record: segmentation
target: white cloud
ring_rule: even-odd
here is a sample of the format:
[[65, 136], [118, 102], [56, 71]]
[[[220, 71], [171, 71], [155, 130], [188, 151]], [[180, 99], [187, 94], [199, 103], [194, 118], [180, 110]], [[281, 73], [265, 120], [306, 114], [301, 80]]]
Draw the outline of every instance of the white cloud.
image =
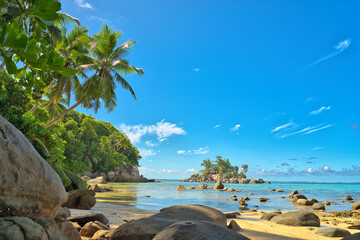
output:
[[325, 171], [329, 171], [331, 169], [329, 167], [325, 165], [324, 167], [323, 165], [323, 170]]
[[351, 42], [351, 39], [346, 39], [342, 41], [341, 41], [333, 48], [336, 50], [331, 53], [307, 65], [303, 68], [300, 70], [303, 71], [312, 67], [320, 63], [336, 56], [341, 53], [349, 47]]
[[109, 23], [112, 21], [108, 19], [107, 19], [97, 16], [89, 16], [88, 19], [91, 20], [97, 20], [104, 23]]
[[89, 9], [93, 9], [92, 5], [84, 0], [74, 0], [75, 2], [79, 7]]
[[191, 150], [179, 150], [178, 149], [177, 154], [192, 155], [194, 154], [197, 155], [201, 155], [209, 153], [209, 147], [200, 147], [202, 148]]
[[138, 168], [140, 172], [146, 173], [150, 173], [165, 174], [163, 173], [170, 174], [187, 174], [192, 173], [197, 171], [193, 168], [185, 170], [175, 169], [165, 169], [165, 168], [161, 170], [156, 170], [151, 168], [147, 168], [143, 166], [142, 166]]
[[316, 98], [310, 97], [308, 97], [305, 101], [305, 103], [307, 103], [312, 101]]
[[185, 135], [186, 133], [184, 129], [180, 127], [173, 123], [165, 122], [165, 120], [163, 120], [153, 125], [144, 125], [142, 124], [129, 126], [125, 124], [124, 123], [120, 124], [119, 129], [124, 132], [126, 133], [132, 143], [136, 143], [140, 142], [141, 137], [147, 134], [153, 134], [157, 135], [158, 142], [162, 142], [167, 140], [167, 138], [173, 135]]
[[312, 168], [308, 168], [307, 171], [308, 173], [312, 173], [313, 171], [313, 169]]
[[326, 110], [330, 110], [331, 108], [331, 106], [325, 107], [323, 106], [317, 110], [315, 110], [309, 113], [311, 115], [316, 115]]
[[236, 124], [233, 128], [230, 129], [230, 131], [238, 131], [241, 125], [240, 124]]
[[319, 128], [313, 129], [303, 134], [308, 134], [322, 130], [330, 127], [334, 126], [334, 124], [330, 124]]
[[222, 125], [218, 124], [213, 127], [214, 128], [218, 128]]
[[271, 132], [276, 132], [280, 130], [284, 129], [290, 126], [292, 126], [295, 124], [293, 122], [289, 122], [289, 123], [279, 126], [271, 130]]
[[319, 146], [315, 147], [311, 150], [320, 150], [324, 148], [325, 147]]
[[196, 68], [192, 70], [195, 72], [199, 72], [200, 70], [200, 68]]
[[160, 151], [152, 149], [147, 149], [139, 148], [139, 152], [142, 157], [145, 158], [149, 156], [153, 156], [160, 152]]
[[150, 140], [151, 141], [146, 141], [145, 144], [149, 147], [156, 147], [160, 144], [159, 143], [155, 143]]

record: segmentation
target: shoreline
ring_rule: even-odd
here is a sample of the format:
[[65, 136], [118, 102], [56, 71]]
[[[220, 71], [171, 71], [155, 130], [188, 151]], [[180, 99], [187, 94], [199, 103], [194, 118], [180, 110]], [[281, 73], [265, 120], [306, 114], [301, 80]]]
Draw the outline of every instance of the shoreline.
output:
[[[296, 227], [277, 224], [269, 221], [261, 220], [261, 212], [241, 212], [241, 215], [237, 218], [231, 218], [227, 219], [228, 223], [233, 220], [237, 222], [242, 229], [238, 232], [248, 238], [254, 240], [310, 240], [314, 239], [321, 240], [330, 239], [339, 240], [343, 237], [336, 237], [330, 238], [314, 234], [318, 229], [326, 227], [338, 227], [350, 231], [352, 234], [360, 232], [360, 230], [347, 229], [345, 224], [341, 223], [337, 225], [331, 224], [326, 224], [321, 220], [321, 227]], [[97, 202], [95, 206], [90, 210], [86, 210], [70, 209], [71, 213], [71, 216], [79, 216], [96, 213], [100, 213], [106, 216], [109, 220], [109, 225], [111, 230], [114, 230], [125, 222], [151, 216], [158, 211], [150, 211], [138, 208], [134, 206], [107, 202]], [[262, 211], [265, 212], [272, 212], [270, 211]], [[288, 211], [283, 211], [284, 213]]]

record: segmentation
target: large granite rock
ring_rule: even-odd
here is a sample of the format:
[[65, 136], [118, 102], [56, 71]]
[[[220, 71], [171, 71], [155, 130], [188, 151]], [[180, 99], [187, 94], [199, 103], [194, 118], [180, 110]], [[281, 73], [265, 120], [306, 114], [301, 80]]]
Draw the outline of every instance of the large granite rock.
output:
[[84, 237], [93, 237], [93, 236], [97, 231], [104, 230], [111, 230], [107, 226], [98, 221], [94, 221], [96, 222], [89, 222], [84, 225], [81, 229], [80, 231], [80, 235]]
[[186, 239], [197, 240], [249, 240], [242, 235], [235, 232], [223, 226], [209, 222], [203, 221], [185, 221], [181, 222], [175, 223], [167, 227], [157, 234], [152, 240], [182, 240]]
[[0, 115], [0, 150], [1, 156], [0, 179], [0, 216], [7, 216], [12, 215], [29, 217], [33, 218], [42, 216], [51, 218], [55, 216], [59, 207], [67, 200], [67, 194], [59, 177], [51, 167], [38, 153], [22, 133]]
[[187, 221], [205, 221], [212, 222], [219, 225], [226, 227], [227, 225], [227, 221], [225, 215], [221, 212], [215, 209], [205, 206], [188, 204], [190, 205], [175, 205], [171, 207], [162, 209], [159, 213], [149, 217], [140, 219], [133, 221], [128, 222], [118, 227], [112, 234], [111, 239], [114, 240], [152, 240], [158, 232], [171, 225], [178, 222]]
[[269, 221], [274, 217], [280, 214], [283, 214], [280, 212], [272, 212], [266, 213], [267, 212], [263, 213], [261, 217], [260, 218], [260, 219]]
[[351, 235], [351, 233], [347, 230], [335, 227], [325, 227], [327, 228], [322, 228], [315, 232], [315, 234], [328, 237], [344, 237], [348, 235]]
[[325, 211], [325, 205], [321, 203], [314, 203], [312, 206], [313, 210], [318, 210]]
[[288, 198], [293, 198], [294, 195], [298, 194], [298, 191], [296, 190], [292, 191], [288, 196]]
[[60, 222], [56, 222], [55, 220], [48, 218], [40, 217], [32, 219], [24, 217], [19, 217], [16, 216], [12, 217], [8, 217], [0, 218], [0, 239], [9, 240], [69, 240], [67, 239], [76, 240], [81, 240], [81, 238], [78, 230], [73, 227], [70, 223], [66, 221]]
[[348, 235], [341, 239], [344, 240], [359, 240], [360, 238], [360, 233], [355, 233], [357, 234]]
[[217, 182], [214, 187], [214, 189], [224, 189], [224, 184], [223, 186], [222, 182], [218, 181]]
[[320, 225], [320, 220], [318, 216], [310, 212], [304, 211], [292, 211], [290, 212], [284, 213], [273, 217], [270, 221], [280, 224], [292, 226], [312, 226], [319, 227]]
[[88, 180], [87, 183], [90, 184], [105, 184], [107, 183], [106, 178], [107, 177], [101, 176], [99, 177], [97, 177], [93, 179]]
[[64, 207], [76, 209], [88, 210], [92, 208], [96, 203], [95, 197], [95, 191], [91, 190], [75, 190], [68, 192], [68, 200], [61, 206]]
[[202, 183], [200, 184], [196, 187], [196, 189], [201, 190], [203, 190], [207, 188], [207, 184]]

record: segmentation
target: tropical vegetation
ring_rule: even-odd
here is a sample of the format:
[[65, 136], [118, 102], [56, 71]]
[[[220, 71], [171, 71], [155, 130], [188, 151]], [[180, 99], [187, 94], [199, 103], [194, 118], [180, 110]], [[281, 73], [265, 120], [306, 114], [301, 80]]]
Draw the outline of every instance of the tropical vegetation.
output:
[[128, 164], [138, 166], [140, 157], [139, 153], [126, 136], [109, 123], [96, 120], [93, 116], [73, 111], [78, 106], [89, 109], [93, 109], [95, 113], [103, 106], [108, 112], [113, 111], [118, 103], [115, 90], [118, 84], [136, 99], [135, 92], [124, 77], [129, 74], [143, 75], [143, 69], [130, 65], [126, 57], [135, 42], [126, 41], [122, 44], [118, 44], [121, 33], [115, 31], [104, 25], [100, 31], [92, 36], [88, 36], [88, 29], [80, 24], [79, 20], [65, 13], [60, 12], [61, 4], [59, 0], [0, 0], [0, 114], [21, 131], [30, 141], [38, 152], [51, 164], [62, 180], [67, 189], [84, 188], [84, 184], [76, 174], [86, 171], [105, 171], [118, 168]]
[[220, 156], [216, 156], [216, 160], [214, 161], [213, 161], [208, 158], [204, 160], [201, 164], [204, 168], [203, 170], [200, 170], [203, 176], [207, 176], [210, 172], [218, 174], [221, 176], [225, 176], [228, 178], [237, 177], [246, 178], [246, 174], [248, 170], [248, 165], [244, 163], [241, 167], [241, 170], [239, 174], [239, 167], [237, 166], [233, 166], [228, 158], [226, 159]]

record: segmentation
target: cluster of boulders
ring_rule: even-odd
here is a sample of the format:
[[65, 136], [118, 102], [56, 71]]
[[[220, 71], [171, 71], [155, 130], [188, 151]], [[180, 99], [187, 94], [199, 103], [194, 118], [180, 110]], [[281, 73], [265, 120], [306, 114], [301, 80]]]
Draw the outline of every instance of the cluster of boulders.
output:
[[111, 234], [111, 240], [120, 240], [124, 239], [139, 240], [152, 240], [187, 239], [197, 239], [216, 240], [235, 239], [243, 240], [248, 239], [235, 231], [241, 228], [234, 222], [227, 226], [227, 220], [225, 214], [215, 209], [206, 206], [189, 204], [190, 205], [177, 205], [167, 208], [162, 209], [159, 213], [149, 217], [131, 221], [121, 225]]
[[231, 183], [250, 184], [257, 184], [255, 183], [264, 184], [270, 184], [270, 182], [269, 181], [265, 181], [261, 178], [257, 179], [252, 178], [250, 179], [238, 177], [227, 178], [225, 175], [222, 175], [212, 170], [205, 176], [201, 175], [198, 173], [191, 175], [190, 178], [182, 180], [184, 182], [215, 182], [213, 183], [220, 181], [224, 183]]
[[81, 236], [86, 238], [90, 238], [94, 240], [110, 239], [112, 231], [110, 230], [109, 225], [109, 220], [102, 214], [88, 214], [88, 215], [73, 217], [67, 217], [67, 220], [77, 229]]
[[[154, 180], [152, 179], [150, 180], [139, 174], [139, 170], [136, 166], [129, 164], [125, 166], [123, 166], [117, 170], [105, 172], [95, 172], [93, 173], [89, 172], [85, 172], [83, 178], [87, 181], [92, 179], [96, 179], [100, 177], [102, 178], [104, 183], [109, 182], [153, 182]], [[91, 183], [100, 183], [95, 181]]]
[[59, 177], [48, 163], [42, 158], [23, 134], [1, 116], [0, 117], [0, 147], [1, 157], [0, 180], [0, 238], [7, 240], [35, 240], [81, 239], [78, 231], [64, 218], [56, 217], [58, 210], [63, 203], [67, 201], [68, 196]]

